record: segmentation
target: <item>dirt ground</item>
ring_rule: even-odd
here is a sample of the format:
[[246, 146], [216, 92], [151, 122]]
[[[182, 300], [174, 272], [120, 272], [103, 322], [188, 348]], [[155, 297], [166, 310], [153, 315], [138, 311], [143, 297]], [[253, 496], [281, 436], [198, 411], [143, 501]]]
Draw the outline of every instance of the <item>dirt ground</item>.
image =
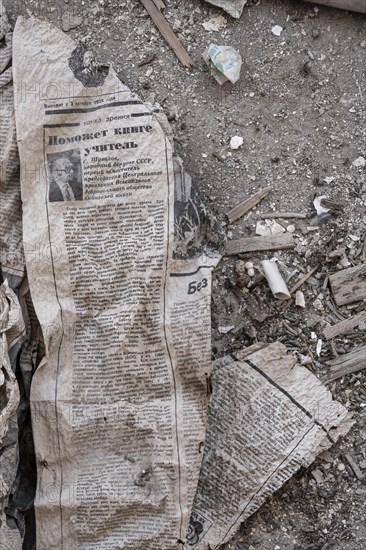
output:
[[[239, 260], [253, 262], [257, 281], [259, 261], [272, 255], [262, 254], [224, 257], [215, 273], [212, 315], [213, 357], [218, 357], [257, 341], [270, 342], [280, 340], [307, 363], [307, 367], [320, 377], [327, 369], [326, 361], [365, 343], [366, 325], [329, 342], [324, 339], [319, 357], [315, 349], [324, 327], [365, 309], [363, 302], [335, 308], [328, 282], [328, 275], [347, 266], [356, 266], [365, 261], [366, 218], [365, 211], [366, 199], [365, 166], [356, 167], [352, 163], [361, 156], [366, 157], [366, 16], [289, 0], [249, 0], [240, 21], [227, 16], [225, 26], [218, 32], [207, 32], [201, 24], [224, 12], [200, 0], [165, 0], [165, 15], [194, 60], [195, 68], [191, 71], [182, 66], [154, 26], [139, 0], [4, 0], [13, 23], [17, 14], [33, 13], [50, 19], [76, 39], [88, 43], [100, 61], [113, 64], [122, 81], [145, 100], [161, 104], [172, 124], [177, 152], [183, 157], [185, 165], [223, 222], [226, 212], [261, 188], [271, 187], [271, 194], [248, 215], [227, 227], [229, 239], [255, 235], [256, 212], [287, 211], [306, 214], [307, 220], [277, 220], [284, 228], [294, 225], [295, 250], [275, 253], [281, 271], [291, 286], [312, 267], [319, 266], [303, 288], [306, 306], [303, 310], [291, 302], [287, 308], [275, 301], [263, 280], [249, 291], [250, 280]], [[255, 514], [244, 523], [239, 534], [224, 548], [242, 550], [359, 550], [366, 547], [366, 373], [361, 371], [328, 384], [331, 393], [353, 412], [356, 424], [349, 434], [307, 470], [301, 471]], [[201, 54], [211, 42], [234, 46], [244, 58], [239, 82], [220, 87], [208, 72]], [[318, 226], [312, 201], [315, 195], [325, 195], [335, 203], [329, 221]], [[230, 138], [236, 135], [245, 139], [238, 151], [229, 149]], [[364, 475], [358, 480], [344, 453], [352, 457]], [[280, 37], [270, 31], [275, 24], [283, 28]], [[222, 326], [234, 327], [224, 335]]]

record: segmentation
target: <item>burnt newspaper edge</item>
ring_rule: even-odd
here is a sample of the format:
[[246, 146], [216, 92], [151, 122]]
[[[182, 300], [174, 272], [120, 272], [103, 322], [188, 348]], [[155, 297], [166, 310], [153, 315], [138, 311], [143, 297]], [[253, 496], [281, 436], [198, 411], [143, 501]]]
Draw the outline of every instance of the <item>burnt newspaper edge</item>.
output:
[[[159, 115], [120, 82], [112, 68], [98, 63], [92, 53], [44, 20], [18, 18], [14, 34], [14, 73], [17, 135], [20, 153], [25, 255], [31, 294], [44, 337], [45, 355], [32, 380], [31, 407], [38, 476], [36, 502], [37, 550], [137, 548], [167, 550], [183, 546], [200, 468], [207, 413], [207, 380], [211, 369], [210, 318], [211, 272], [220, 259], [217, 247], [221, 237], [206, 208], [173, 155], [172, 145], [159, 123]], [[180, 192], [174, 184], [179, 178]]]
[[267, 344], [257, 343], [243, 351], [217, 360], [214, 365], [212, 377], [213, 392], [210, 403], [207, 435], [199, 482], [192, 513], [186, 547], [197, 550], [218, 549], [234, 535], [242, 522], [252, 514], [300, 468], [309, 466], [318, 454], [329, 447], [348, 432], [353, 423], [350, 412], [338, 402], [333, 400], [331, 394], [311, 372], [298, 364], [296, 358], [288, 353], [286, 347], [280, 343]]

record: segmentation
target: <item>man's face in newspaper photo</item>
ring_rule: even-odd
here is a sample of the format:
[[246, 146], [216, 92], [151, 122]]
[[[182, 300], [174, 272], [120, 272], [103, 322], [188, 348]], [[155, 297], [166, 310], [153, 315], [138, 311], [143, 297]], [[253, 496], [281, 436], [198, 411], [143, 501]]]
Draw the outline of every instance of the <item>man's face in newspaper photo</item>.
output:
[[69, 185], [73, 179], [73, 164], [69, 159], [65, 157], [64, 158], [60, 158], [55, 160], [52, 166], [51, 174], [55, 182], [61, 187], [68, 183]]

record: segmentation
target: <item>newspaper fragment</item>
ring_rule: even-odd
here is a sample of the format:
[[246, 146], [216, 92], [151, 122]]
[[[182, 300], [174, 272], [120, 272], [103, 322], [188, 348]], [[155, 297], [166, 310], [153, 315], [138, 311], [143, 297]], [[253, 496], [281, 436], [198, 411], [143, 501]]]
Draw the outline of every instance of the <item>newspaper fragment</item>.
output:
[[209, 419], [204, 454], [198, 488], [191, 517], [186, 549], [217, 549], [234, 535], [243, 521], [258, 509], [265, 500], [276, 491], [302, 466], [309, 466], [317, 454], [330, 447], [340, 436], [347, 433], [353, 422], [349, 413], [340, 403], [333, 401], [330, 393], [314, 375], [296, 362], [296, 358], [288, 354], [285, 346], [281, 343], [265, 344], [258, 343], [240, 352], [216, 361], [213, 371], [213, 392], [209, 407]]
[[221, 46], [211, 43], [204, 52], [203, 57], [207, 64], [211, 74], [221, 86], [222, 85], [229, 80], [233, 84], [239, 80], [241, 67], [242, 63], [242, 59], [239, 53], [235, 49], [230, 46]]
[[14, 104], [12, 73], [11, 63], [12, 51], [12, 34], [2, 2], [0, 8], [0, 264], [3, 280], [7, 278], [11, 289], [21, 282], [24, 272], [24, 261], [22, 243], [21, 205], [19, 175], [19, 160], [15, 129]]
[[14, 34], [14, 74], [17, 134], [20, 152], [25, 255], [31, 295], [44, 336], [45, 354], [32, 379], [31, 408], [38, 477], [36, 501], [37, 550], [77, 549], [82, 550], [136, 549], [167, 550], [184, 546], [186, 530], [198, 480], [207, 415], [207, 382], [211, 367], [210, 322], [211, 272], [219, 260], [220, 230], [178, 157], [173, 157], [172, 146], [160, 123], [162, 115], [147, 105], [120, 82], [111, 67], [98, 64], [92, 53], [44, 20], [18, 18]]
[[15, 521], [6, 514], [8, 508], [12, 509], [12, 500], [15, 489], [15, 482], [18, 463], [18, 446], [17, 409], [19, 402], [19, 388], [14, 372], [15, 368], [14, 361], [19, 349], [19, 344], [24, 334], [24, 324], [18, 299], [6, 281], [0, 287], [0, 358], [1, 362], [0, 379], [0, 505], [0, 538], [1, 548], [5, 550], [20, 550], [22, 546], [22, 538]]

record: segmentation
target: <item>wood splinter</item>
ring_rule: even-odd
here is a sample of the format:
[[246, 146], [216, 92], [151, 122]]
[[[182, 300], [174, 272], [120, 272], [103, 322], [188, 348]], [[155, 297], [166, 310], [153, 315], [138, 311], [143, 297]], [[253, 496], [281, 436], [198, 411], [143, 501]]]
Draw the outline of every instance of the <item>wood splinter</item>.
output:
[[247, 199], [235, 207], [227, 213], [227, 216], [229, 223], [232, 223], [241, 217], [245, 214], [255, 206], [264, 198], [268, 195], [271, 189], [269, 187], [261, 190], [256, 193], [251, 197]]
[[162, 14], [157, 6], [163, 6], [163, 2], [150, 0], [140, 0], [149, 14], [152, 20], [176, 55], [183, 65], [189, 68], [194, 67], [193, 61], [176, 36], [170, 25]]
[[323, 382], [331, 382], [348, 374], [355, 373], [360, 371], [366, 368], [366, 346], [359, 346], [348, 353], [338, 356], [338, 357], [327, 362], [329, 369], [321, 378]]
[[337, 336], [348, 332], [352, 330], [356, 327], [361, 323], [366, 321], [366, 309], [357, 314], [336, 324], [336, 325], [326, 327], [323, 332], [324, 336], [328, 340]]
[[294, 244], [292, 235], [288, 233], [262, 237], [252, 237], [229, 241], [226, 243], [225, 252], [226, 255], [233, 255], [242, 253], [277, 250], [284, 249], [293, 248]]

